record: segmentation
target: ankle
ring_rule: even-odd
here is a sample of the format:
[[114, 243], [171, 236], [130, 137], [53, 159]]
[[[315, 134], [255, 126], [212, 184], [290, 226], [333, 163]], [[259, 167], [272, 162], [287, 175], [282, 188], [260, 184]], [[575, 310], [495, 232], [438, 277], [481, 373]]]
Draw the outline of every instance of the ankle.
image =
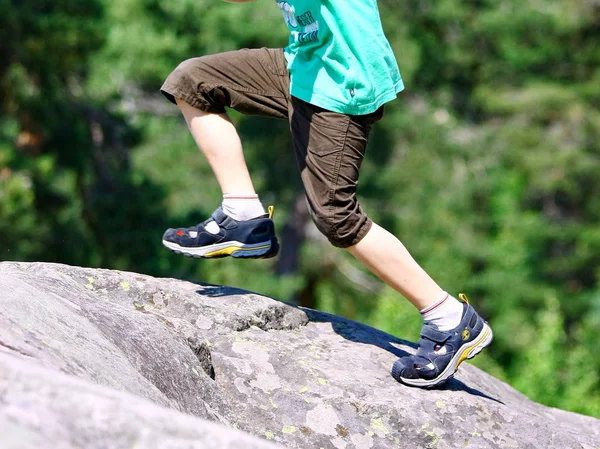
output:
[[463, 310], [463, 305], [457, 299], [445, 292], [444, 291], [444, 296], [434, 303], [426, 308], [420, 311], [421, 314], [425, 323], [435, 325], [439, 330], [444, 331], [450, 330], [455, 328], [459, 325], [462, 318]]
[[264, 208], [257, 194], [223, 194], [222, 208], [224, 213], [237, 221], [245, 221], [262, 216], [266, 213]]

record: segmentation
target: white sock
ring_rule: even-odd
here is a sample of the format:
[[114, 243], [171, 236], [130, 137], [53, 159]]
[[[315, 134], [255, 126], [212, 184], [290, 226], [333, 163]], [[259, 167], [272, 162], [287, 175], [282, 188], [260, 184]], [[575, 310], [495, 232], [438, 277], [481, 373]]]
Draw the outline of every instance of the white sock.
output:
[[240, 221], [246, 221], [266, 214], [265, 210], [257, 194], [223, 194], [222, 208], [224, 213], [235, 220]]
[[420, 312], [425, 322], [437, 326], [438, 330], [445, 331], [456, 328], [459, 324], [461, 320], [463, 312], [463, 304], [457, 300], [457, 299], [445, 292], [442, 298], [433, 304], [421, 310]]

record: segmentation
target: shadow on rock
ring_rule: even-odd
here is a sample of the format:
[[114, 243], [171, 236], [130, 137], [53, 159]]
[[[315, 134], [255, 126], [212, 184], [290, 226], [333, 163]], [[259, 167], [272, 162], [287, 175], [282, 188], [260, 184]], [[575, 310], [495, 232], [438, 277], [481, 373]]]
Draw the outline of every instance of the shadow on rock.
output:
[[197, 293], [204, 296], [213, 297], [224, 297], [234, 295], [247, 295], [252, 293], [249, 291], [233, 287], [224, 286], [198, 282], [190, 281], [202, 287], [202, 289], [197, 291]]
[[[400, 358], [411, 354], [405, 350], [398, 346], [409, 347], [416, 351], [417, 344], [397, 338], [387, 333], [364, 324], [331, 314], [312, 309], [302, 307], [287, 303], [271, 298], [279, 303], [285, 304], [291, 308], [303, 311], [310, 322], [319, 323], [330, 323], [333, 331], [348, 341], [376, 346]], [[503, 402], [475, 388], [471, 387], [459, 380], [452, 378], [444, 384], [433, 389], [440, 391], [463, 391], [474, 396], [485, 398], [504, 405]], [[212, 297], [227, 297], [231, 295], [245, 296], [253, 293], [241, 289], [203, 283], [196, 283], [204, 288], [196, 293]], [[258, 325], [261, 329], [265, 326]], [[256, 325], [258, 323], [248, 323]]]
[[[300, 308], [305, 311], [310, 321], [315, 322], [329, 322], [335, 332], [347, 340], [359, 343], [373, 345], [389, 352], [399, 358], [410, 355], [408, 352], [396, 346], [397, 345], [407, 346], [415, 350], [417, 349], [417, 344], [394, 337], [384, 332], [363, 324], [331, 314], [310, 309]], [[475, 388], [471, 387], [456, 379], [453, 378], [444, 384], [434, 389], [441, 391], [445, 390], [452, 391], [463, 391], [469, 394], [491, 400], [503, 404], [503, 402]]]
[[393, 344], [414, 347], [416, 350], [416, 345], [404, 340], [396, 338], [384, 332], [371, 327], [351, 320], [327, 313], [300, 307], [307, 315], [310, 322], [329, 322], [335, 332], [347, 340], [354, 342], [376, 346], [391, 353], [397, 357], [402, 357], [410, 354]]
[[451, 378], [441, 387], [437, 390], [462, 391], [463, 391], [472, 395], [481, 397], [496, 402], [500, 404], [505, 405], [505, 403], [498, 399], [488, 395], [477, 389], [470, 387], [461, 381], [455, 378]]

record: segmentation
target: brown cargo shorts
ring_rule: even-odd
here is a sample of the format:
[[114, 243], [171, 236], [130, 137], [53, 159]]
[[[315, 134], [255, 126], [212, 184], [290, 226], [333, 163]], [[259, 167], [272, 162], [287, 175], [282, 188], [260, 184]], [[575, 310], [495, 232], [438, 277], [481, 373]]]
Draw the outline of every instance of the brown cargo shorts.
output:
[[372, 124], [383, 117], [383, 107], [371, 114], [356, 116], [333, 112], [310, 104], [289, 94], [290, 81], [283, 49], [245, 49], [189, 59], [180, 64], [168, 77], [160, 90], [174, 104], [176, 97], [205, 112], [222, 113], [229, 107], [247, 115], [255, 115], [279, 118], [289, 120], [295, 154], [304, 186], [310, 213], [317, 227], [334, 246], [345, 248], [356, 244], [365, 236], [372, 224], [358, 203], [356, 193], [360, 169]]

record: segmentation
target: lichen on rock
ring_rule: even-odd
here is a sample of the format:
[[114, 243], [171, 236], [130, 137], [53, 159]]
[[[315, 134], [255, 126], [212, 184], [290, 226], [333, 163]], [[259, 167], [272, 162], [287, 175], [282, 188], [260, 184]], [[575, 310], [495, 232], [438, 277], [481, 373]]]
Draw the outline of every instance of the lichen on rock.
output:
[[419, 390], [398, 384], [387, 372], [396, 358], [414, 350], [414, 345], [364, 325], [321, 312], [299, 308], [243, 290], [151, 277], [138, 274], [53, 264], [0, 262], [0, 425], [2, 449], [53, 447], [119, 448], [132, 446], [160, 448], [315, 448], [374, 449], [427, 447], [522, 448], [596, 448], [600, 446], [600, 420], [541, 406], [473, 366], [463, 363], [455, 379], [438, 390]]

